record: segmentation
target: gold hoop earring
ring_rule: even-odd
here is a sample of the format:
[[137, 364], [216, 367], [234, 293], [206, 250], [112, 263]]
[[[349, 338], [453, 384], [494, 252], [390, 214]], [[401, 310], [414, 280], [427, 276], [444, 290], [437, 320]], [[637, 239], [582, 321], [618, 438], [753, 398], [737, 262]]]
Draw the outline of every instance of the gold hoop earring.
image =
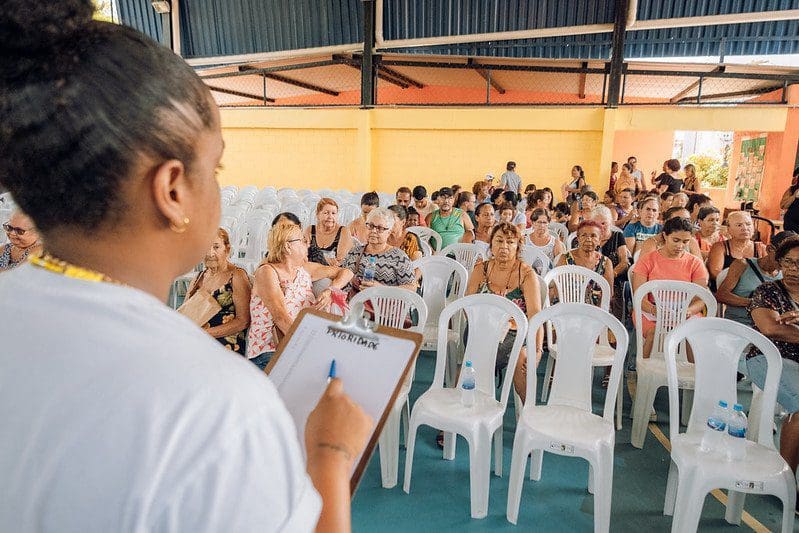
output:
[[175, 224], [174, 223], [170, 223], [170, 229], [174, 232], [180, 234], [185, 233], [188, 228], [189, 222], [190, 224], [190, 220], [188, 217], [184, 217], [182, 221], [183, 225], [179, 227], [175, 226]]

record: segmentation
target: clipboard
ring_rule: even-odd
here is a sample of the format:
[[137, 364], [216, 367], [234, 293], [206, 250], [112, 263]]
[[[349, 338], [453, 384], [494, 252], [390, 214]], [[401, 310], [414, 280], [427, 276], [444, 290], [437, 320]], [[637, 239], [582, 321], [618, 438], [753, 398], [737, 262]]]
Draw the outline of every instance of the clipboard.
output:
[[363, 304], [357, 304], [345, 318], [339, 320], [339, 316], [307, 308], [300, 312], [265, 369], [294, 421], [299, 441], [305, 455], [304, 431], [308, 416], [327, 387], [327, 377], [331, 361], [335, 358], [337, 376], [343, 380], [345, 392], [369, 414], [376, 424], [361, 456], [355, 461], [350, 480], [350, 492], [354, 493], [373, 453], [388, 416], [419, 352], [423, 338], [421, 334], [403, 330], [373, 325], [363, 317]]

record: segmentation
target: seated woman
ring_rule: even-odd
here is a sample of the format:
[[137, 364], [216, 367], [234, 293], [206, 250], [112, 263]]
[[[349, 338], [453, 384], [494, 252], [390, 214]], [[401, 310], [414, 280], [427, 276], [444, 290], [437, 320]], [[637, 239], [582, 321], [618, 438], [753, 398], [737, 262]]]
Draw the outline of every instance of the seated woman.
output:
[[699, 245], [700, 251], [704, 260], [707, 261], [711, 247], [717, 242], [725, 240], [725, 238], [721, 232], [721, 226], [720, 222], [721, 218], [720, 211], [716, 208], [712, 206], [700, 208], [697, 214], [696, 221], [700, 229], [694, 235]]
[[592, 211], [591, 220], [599, 224], [601, 228], [600, 239], [600, 252], [611, 261], [613, 269], [613, 294], [611, 300], [611, 311], [614, 316], [624, 322], [624, 303], [622, 287], [627, 278], [627, 272], [629, 265], [629, 252], [622, 232], [613, 230], [614, 226], [611, 210], [605, 206], [598, 206]]
[[187, 300], [201, 289], [210, 294], [222, 308], [202, 327], [210, 335], [218, 340], [224, 347], [241, 355], [245, 355], [245, 344], [250, 318], [249, 304], [251, 293], [250, 281], [246, 271], [230, 262], [229, 257], [231, 250], [229, 236], [226, 230], [220, 228], [204, 258], [205, 269], [193, 280], [187, 292]]
[[771, 282], [782, 279], [780, 268], [775, 256], [776, 250], [782, 242], [789, 238], [797, 237], [797, 233], [790, 231], [784, 231], [775, 235], [772, 239], [765, 256], [757, 259], [737, 259], [730, 265], [727, 275], [724, 280], [718, 287], [715, 298], [721, 303], [726, 304], [724, 318], [736, 321], [751, 327], [753, 323], [747, 309], [753, 293], [762, 283]]
[[338, 204], [332, 198], [322, 198], [317, 204], [316, 208], [317, 224], [309, 226], [305, 231], [305, 238], [309, 242], [308, 253], [308, 260], [323, 265], [338, 266], [353, 245], [353, 241], [349, 232], [346, 228], [338, 223]]
[[490, 240], [491, 231], [496, 224], [495, 211], [493, 205], [490, 203], [482, 203], [477, 205], [475, 212], [476, 217], [475, 236], [475, 242], [479, 241], [487, 244]]
[[[762, 283], [753, 293], [748, 308], [755, 328], [772, 341], [779, 351], [783, 359], [783, 366], [777, 393], [777, 402], [791, 415], [782, 425], [780, 440], [780, 453], [795, 473], [799, 462], [799, 418], [796, 414], [799, 410], [799, 326], [799, 255], [799, 236], [783, 240], [775, 252], [775, 258], [782, 270], [783, 280]], [[746, 356], [748, 375], [754, 384], [763, 389], [767, 366], [766, 358], [758, 350], [752, 349]]]
[[[307, 261], [307, 244], [300, 226], [284, 221], [271, 228], [268, 238], [268, 256], [255, 272], [255, 281], [250, 302], [251, 323], [247, 341], [246, 357], [263, 370], [272, 357], [281, 336], [286, 333], [301, 310], [307, 307], [313, 307], [320, 310], [328, 310], [332, 299], [332, 288], [341, 289], [352, 279], [352, 273], [344, 268], [323, 265]], [[312, 282], [324, 278], [331, 279], [331, 285], [321, 293], [318, 298], [313, 295]]]
[[529, 243], [538, 250], [544, 253], [549, 260], [551, 266], [554, 262], [555, 258], [563, 253], [566, 250], [560, 240], [549, 232], [549, 224], [551, 221], [551, 217], [546, 209], [539, 208], [534, 210], [531, 215], [531, 219], [533, 231], [529, 235]]
[[[491, 260], [476, 264], [467, 284], [466, 295], [477, 294], [494, 294], [507, 298], [519, 306], [529, 318], [541, 310], [541, 299], [539, 283], [531, 267], [518, 258], [521, 239], [521, 233], [515, 225], [502, 221], [492, 231], [490, 239]], [[507, 367], [510, 352], [516, 338], [516, 324], [512, 322], [508, 326], [508, 331], [498, 347], [495, 369], [499, 371]], [[514, 388], [521, 399], [525, 402], [527, 366], [527, 349], [523, 346], [513, 376]], [[537, 334], [535, 368], [541, 359], [542, 331]]]
[[0, 247], [0, 271], [9, 270], [16, 267], [25, 262], [30, 255], [39, 253], [43, 247], [39, 241], [39, 235], [32, 221], [20, 211], [16, 211], [12, 215], [8, 222], [3, 224], [3, 228], [10, 242]]
[[598, 197], [596, 193], [592, 191], [585, 191], [577, 201], [572, 203], [568, 226], [569, 231], [576, 231], [581, 222], [590, 218], [591, 212], [598, 203]]
[[708, 256], [707, 265], [711, 278], [715, 280], [721, 270], [730, 266], [735, 259], [756, 258], [764, 257], [766, 245], [761, 242], [756, 243], [751, 239], [754, 235], [754, 226], [750, 213], [743, 211], [737, 211], [729, 214], [727, 220], [729, 239], [724, 241], [719, 241], [712, 245]]
[[[708, 273], [702, 260], [689, 252], [693, 226], [688, 218], [675, 217], [668, 220], [664, 225], [665, 242], [663, 246], [640, 257], [633, 267], [633, 294], [642, 285], [648, 281], [657, 280], [668, 280], [692, 282], [704, 287], [708, 285]], [[642, 310], [643, 320], [642, 329], [645, 340], [644, 345], [644, 357], [648, 359], [653, 345], [656, 316], [656, 309], [652, 298], [645, 298], [642, 302]], [[689, 304], [688, 317], [701, 315], [705, 305], [698, 299]]]
[[[388, 243], [389, 236], [396, 222], [396, 218], [393, 212], [386, 208], [377, 207], [368, 214], [366, 224], [368, 235], [367, 243], [355, 245], [344, 259], [342, 266], [351, 272], [351, 292], [356, 293], [365, 288], [383, 285], [394, 286], [416, 291], [416, 278], [411, 266], [411, 262], [406, 253]], [[364, 275], [367, 268], [374, 269], [373, 280], [366, 280]]]
[[406, 231], [406, 222], [408, 211], [405, 207], [398, 205], [393, 205], [388, 208], [395, 216], [395, 223], [391, 230], [387, 242], [392, 246], [394, 246], [405, 252], [408, 257], [411, 261], [415, 261], [423, 257], [422, 246], [419, 238], [415, 233]]
[[624, 227], [624, 235], [628, 250], [635, 257], [636, 253], [647, 239], [657, 234], [662, 230], [662, 226], [658, 221], [660, 209], [660, 204], [657, 197], [642, 195], [642, 199], [638, 201], [638, 206], [633, 216], [628, 224]]
[[518, 215], [521, 215], [517, 211], [515, 205], [509, 202], [506, 202], [499, 207], [498, 212], [499, 217], [498, 220], [499, 223], [509, 223], [514, 225], [521, 230], [523, 230], [525, 225], [525, 221], [520, 221]]
[[[640, 247], [640, 256], [646, 255], [650, 252], [663, 246], [665, 242], [665, 236], [662, 231], [656, 235], [647, 239]], [[664, 222], [676, 217], [687, 218], [689, 219], [690, 215], [689, 211], [685, 207], [672, 206], [664, 212], [663, 216]], [[695, 238], [692, 236], [689, 246], [689, 252], [703, 260], [699, 245]]]
[[[579, 224], [576, 234], [577, 247], [562, 255], [556, 266], [573, 265], [578, 265], [593, 271], [604, 277], [612, 289], [614, 284], [614, 270], [611, 260], [600, 252], [602, 226], [593, 220], [585, 220]], [[585, 302], [599, 307], [601, 301], [602, 293], [599, 287], [592, 282], [588, 286], [588, 294]]]

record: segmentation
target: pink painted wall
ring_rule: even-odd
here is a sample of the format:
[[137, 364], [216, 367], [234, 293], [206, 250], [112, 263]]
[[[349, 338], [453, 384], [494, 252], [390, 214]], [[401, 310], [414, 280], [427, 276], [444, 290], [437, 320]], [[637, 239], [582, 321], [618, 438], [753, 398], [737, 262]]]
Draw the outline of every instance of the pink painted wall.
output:
[[659, 130], [657, 131], [616, 131], [614, 139], [613, 152], [613, 161], [617, 161], [620, 165], [626, 162], [629, 156], [636, 156], [638, 163], [638, 167], [643, 173], [647, 185], [651, 185], [650, 177], [651, 171], [661, 172], [663, 162], [672, 156], [674, 132], [670, 130]]

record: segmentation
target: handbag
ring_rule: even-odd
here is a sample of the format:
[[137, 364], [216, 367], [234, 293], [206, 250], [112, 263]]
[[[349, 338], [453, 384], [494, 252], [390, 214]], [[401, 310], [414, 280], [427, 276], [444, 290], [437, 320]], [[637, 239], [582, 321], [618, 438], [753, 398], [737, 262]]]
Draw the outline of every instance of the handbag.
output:
[[199, 289], [178, 308], [177, 311], [187, 317], [199, 326], [204, 325], [221, 310], [221, 307], [215, 298], [206, 291]]

